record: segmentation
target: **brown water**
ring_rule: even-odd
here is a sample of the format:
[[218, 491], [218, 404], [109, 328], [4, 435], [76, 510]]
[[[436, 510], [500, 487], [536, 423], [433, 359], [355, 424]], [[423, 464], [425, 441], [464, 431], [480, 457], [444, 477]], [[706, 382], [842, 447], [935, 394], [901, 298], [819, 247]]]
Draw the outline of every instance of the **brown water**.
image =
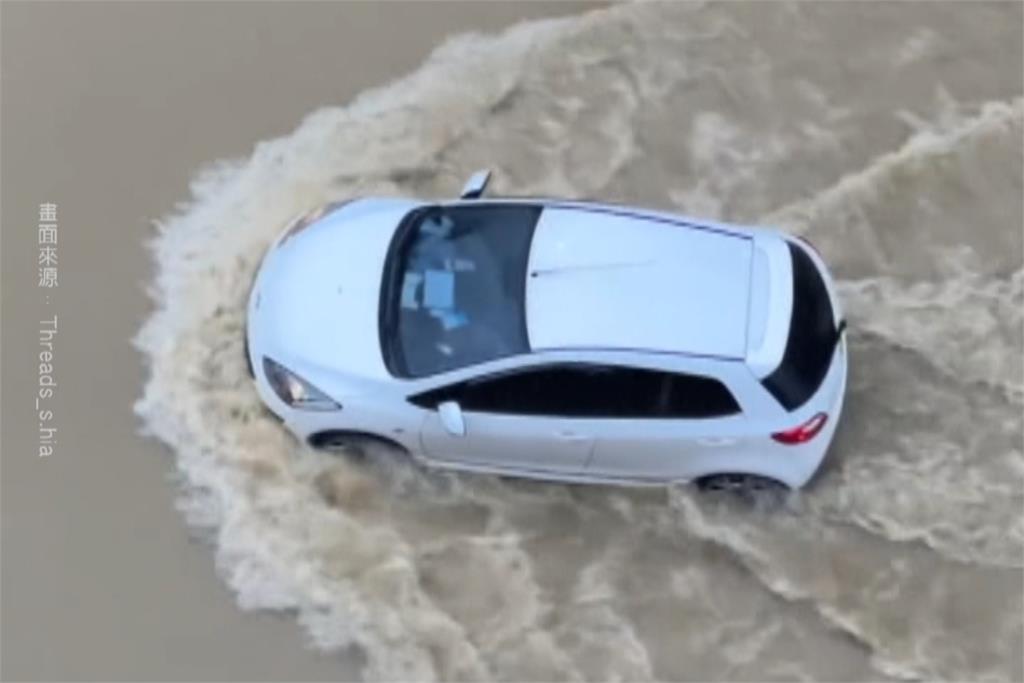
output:
[[[848, 3], [837, 4], [642, 4], [516, 27], [502, 35], [463, 37], [444, 46], [413, 75], [345, 106], [315, 111], [288, 137], [259, 143], [249, 159], [216, 163], [194, 181], [192, 203], [165, 219], [155, 244], [157, 309], [138, 337], [153, 371], [137, 410], [148, 430], [174, 448], [181, 477], [181, 507], [190, 524], [208, 531], [220, 573], [246, 609], [291, 609], [318, 647], [355, 646], [366, 654], [366, 678], [548, 680], [1023, 679], [1024, 516], [1022, 275], [1022, 5], [1014, 3]], [[493, 166], [497, 192], [603, 198], [733, 221], [776, 225], [810, 238], [833, 267], [850, 323], [851, 375], [843, 424], [822, 476], [778, 512], [703, 499], [687, 489], [649, 491], [552, 485], [427, 473], [409, 466], [365, 467], [303, 449], [264, 413], [246, 375], [241, 346], [244, 298], [262, 252], [290, 215], [333, 198], [375, 193], [451, 197], [471, 169]]]

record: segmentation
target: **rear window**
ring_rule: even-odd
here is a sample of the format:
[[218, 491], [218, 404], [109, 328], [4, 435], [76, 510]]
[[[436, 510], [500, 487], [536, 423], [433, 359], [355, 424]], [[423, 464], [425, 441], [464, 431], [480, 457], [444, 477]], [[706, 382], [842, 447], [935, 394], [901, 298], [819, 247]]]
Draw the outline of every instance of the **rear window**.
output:
[[794, 291], [792, 319], [785, 351], [779, 367], [762, 381], [765, 387], [786, 409], [791, 411], [806, 403], [821, 385], [828, 371], [838, 338], [834, 316], [828, 293], [820, 272], [806, 252], [796, 245], [788, 243], [792, 258]]

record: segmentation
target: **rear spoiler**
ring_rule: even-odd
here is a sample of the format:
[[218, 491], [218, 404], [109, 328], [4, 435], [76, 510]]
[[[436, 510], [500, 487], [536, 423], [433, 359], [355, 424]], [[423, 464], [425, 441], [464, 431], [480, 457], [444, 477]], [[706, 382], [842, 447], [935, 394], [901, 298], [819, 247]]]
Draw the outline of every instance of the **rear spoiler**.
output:
[[793, 276], [791, 255], [785, 239], [774, 233], [766, 231], [755, 234], [752, 244], [750, 290], [747, 337], [746, 363], [757, 378], [762, 379], [776, 369], [782, 360], [788, 340], [793, 302]]

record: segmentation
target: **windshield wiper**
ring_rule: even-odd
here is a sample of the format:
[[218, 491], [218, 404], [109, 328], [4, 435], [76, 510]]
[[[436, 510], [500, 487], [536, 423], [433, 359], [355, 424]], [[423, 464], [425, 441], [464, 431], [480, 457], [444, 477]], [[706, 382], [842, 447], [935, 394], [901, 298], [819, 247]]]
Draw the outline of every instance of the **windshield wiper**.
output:
[[832, 351], [834, 351], [846, 330], [847, 326], [847, 322], [845, 319], [841, 319], [836, 329], [835, 334], [832, 341]]

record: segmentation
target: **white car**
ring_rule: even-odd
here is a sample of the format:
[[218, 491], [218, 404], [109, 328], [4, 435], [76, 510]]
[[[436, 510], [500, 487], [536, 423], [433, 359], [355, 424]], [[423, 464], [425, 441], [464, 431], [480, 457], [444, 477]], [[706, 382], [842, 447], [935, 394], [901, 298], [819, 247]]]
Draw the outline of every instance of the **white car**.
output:
[[331, 204], [292, 223], [269, 250], [259, 270], [248, 302], [246, 352], [261, 400], [301, 439], [317, 447], [358, 448], [368, 441], [388, 443], [428, 466], [563, 481], [640, 484], [693, 481], [709, 489], [801, 488], [821, 465], [839, 420], [847, 378], [847, 354], [839, 303], [824, 263], [809, 244], [776, 231], [723, 224], [630, 207], [567, 200], [482, 197], [490, 173], [473, 175], [459, 200], [438, 203], [410, 199], [365, 198]]

